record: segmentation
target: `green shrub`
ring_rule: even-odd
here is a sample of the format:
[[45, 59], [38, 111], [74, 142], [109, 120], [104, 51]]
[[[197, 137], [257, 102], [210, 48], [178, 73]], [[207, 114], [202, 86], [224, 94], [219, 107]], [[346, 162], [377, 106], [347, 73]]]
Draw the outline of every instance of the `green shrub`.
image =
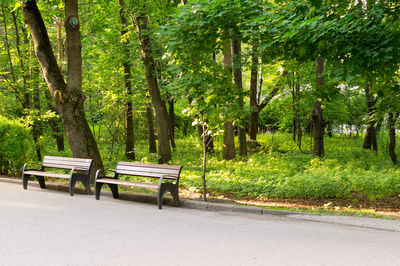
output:
[[20, 173], [22, 169], [24, 163], [32, 152], [33, 148], [31, 138], [28, 130], [22, 126], [19, 122], [10, 120], [0, 115], [0, 172], [3, 174], [9, 174], [10, 172], [15, 175]]

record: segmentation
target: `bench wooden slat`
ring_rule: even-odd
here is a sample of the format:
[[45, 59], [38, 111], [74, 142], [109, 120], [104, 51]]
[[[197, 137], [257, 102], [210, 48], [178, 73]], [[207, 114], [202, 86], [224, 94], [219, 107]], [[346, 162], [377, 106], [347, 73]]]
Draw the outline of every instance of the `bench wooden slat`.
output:
[[43, 160], [43, 161], [52, 160], [66, 161], [79, 162], [85, 162], [89, 163], [93, 160], [92, 159], [84, 158], [75, 158], [65, 157], [49, 156], [45, 156]]
[[124, 180], [115, 179], [107, 178], [101, 178], [96, 181], [97, 182], [102, 183], [113, 184], [131, 186], [144, 187], [148, 188], [152, 188], [157, 189], [158, 187], [158, 185], [157, 184], [147, 183], [143, 183], [130, 181]]
[[155, 173], [142, 172], [134, 171], [129, 171], [125, 170], [123, 171], [115, 171], [120, 175], [125, 175], [141, 177], [159, 178], [162, 176], [166, 179], [176, 180], [178, 178], [174, 176], [165, 176], [161, 174]]
[[88, 166], [92, 163], [90, 162], [77, 162], [69, 161], [53, 160], [44, 160], [43, 163], [46, 164], [60, 164], [71, 165], [84, 166]]
[[68, 174], [63, 174], [48, 172], [39, 171], [29, 170], [30, 171], [25, 171], [24, 174], [29, 175], [41, 176], [46, 177], [51, 177], [60, 178], [69, 179], [70, 177], [70, 175]]
[[44, 167], [53, 168], [70, 169], [74, 168], [77, 170], [89, 171], [92, 163], [92, 159], [72, 158], [55, 157], [51, 156], [45, 156], [43, 160], [42, 166]]
[[87, 171], [89, 170], [89, 166], [79, 166], [71, 164], [55, 164], [43, 163], [42, 166], [48, 168], [55, 168], [71, 170], [73, 168], [75, 168], [75, 170], [86, 171]]
[[130, 171], [135, 172], [148, 173], [159, 174], [159, 176], [165, 175], [174, 176], [178, 176], [180, 171], [175, 169], [162, 169], [150, 168], [133, 166], [117, 165], [116, 170], [117, 172], [122, 171]]
[[132, 166], [141, 167], [151, 168], [164, 169], [175, 169], [179, 170], [183, 167], [181, 166], [173, 165], [155, 164], [140, 163], [124, 162], [118, 162], [117, 166], [118, 168], [118, 165]]

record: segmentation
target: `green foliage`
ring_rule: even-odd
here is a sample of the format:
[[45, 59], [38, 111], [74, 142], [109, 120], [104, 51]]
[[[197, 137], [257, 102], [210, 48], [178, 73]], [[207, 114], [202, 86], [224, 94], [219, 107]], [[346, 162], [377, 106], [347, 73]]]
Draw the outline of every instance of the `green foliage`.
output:
[[32, 158], [33, 145], [30, 139], [29, 131], [21, 124], [15, 121], [12, 121], [0, 115], [0, 169], [2, 173], [6, 174], [10, 172], [16, 175], [22, 171], [22, 165], [26, 162], [28, 158]]

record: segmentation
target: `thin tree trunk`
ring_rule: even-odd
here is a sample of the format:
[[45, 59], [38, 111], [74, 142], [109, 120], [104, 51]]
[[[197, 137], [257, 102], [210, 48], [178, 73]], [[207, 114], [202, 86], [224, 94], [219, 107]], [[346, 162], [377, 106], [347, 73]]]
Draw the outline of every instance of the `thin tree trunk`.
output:
[[302, 150], [301, 146], [302, 138], [302, 133], [300, 115], [300, 96], [301, 98], [300, 91], [300, 86], [299, 81], [298, 79], [295, 86], [296, 90], [296, 112], [297, 130], [297, 146], [299, 147], [300, 151]]
[[[317, 99], [314, 106], [312, 110], [312, 116], [314, 131], [314, 156], [323, 157], [324, 153], [324, 144], [323, 135], [324, 131], [323, 122], [323, 115], [322, 104], [320, 100], [321, 99]], [[324, 79], [323, 75], [324, 67], [324, 59], [321, 57], [317, 57], [316, 62], [316, 88], [318, 91], [320, 87], [324, 85]]]
[[[207, 195], [206, 182], [206, 167], [207, 149], [208, 144], [207, 141], [207, 134], [203, 134], [202, 136], [203, 148], [203, 167], [202, 171], [203, 189], [203, 199], [206, 203], [207, 199]], [[206, 126], [203, 122], [202, 129], [203, 130], [201, 131], [206, 132]]]
[[134, 19], [138, 33], [141, 46], [142, 56], [145, 68], [146, 77], [151, 99], [156, 122], [158, 141], [159, 163], [168, 163], [171, 159], [171, 150], [169, 142], [170, 140], [168, 116], [166, 112], [165, 104], [162, 100], [155, 71], [155, 61], [152, 55], [151, 40], [149, 35], [148, 20], [147, 15], [143, 13], [134, 13]]
[[78, 16], [77, 1], [66, 0], [65, 5], [68, 61], [68, 87], [64, 80], [52, 50], [47, 31], [42, 18], [35, 1], [30, 0], [22, 4], [25, 21], [30, 29], [35, 49], [36, 56], [42, 68], [43, 74], [55, 102], [58, 110], [61, 116], [65, 131], [73, 156], [80, 158], [93, 158], [93, 169], [104, 169], [96, 143], [88, 124], [86, 118], [83, 104], [85, 99], [81, 88], [81, 47]]
[[375, 118], [374, 117], [376, 109], [375, 106], [376, 101], [370, 93], [370, 85], [368, 85], [364, 88], [367, 102], [369, 116], [369, 120], [368, 125], [365, 136], [363, 146], [364, 149], [371, 149], [371, 147], [374, 151], [378, 151], [376, 134], [377, 132], [376, 125], [377, 123]]
[[258, 67], [259, 62], [258, 53], [258, 47], [256, 42], [254, 45], [253, 43], [252, 54], [251, 74], [250, 83], [250, 107], [249, 130], [249, 139], [255, 141], [256, 141], [258, 131], [258, 127], [259, 113], [257, 106], [258, 106], [258, 97], [257, 99], [258, 93], [257, 87]]
[[166, 104], [163, 100], [164, 104], [163, 107], [165, 111], [165, 113], [167, 117], [168, 130], [170, 143], [173, 150], [176, 150], [176, 144], [175, 142], [173, 130], [173, 126], [172, 126], [169, 114], [167, 110]]
[[397, 156], [395, 152], [396, 142], [396, 137], [395, 124], [400, 114], [398, 113], [397, 112], [394, 116], [392, 112], [389, 112], [388, 116], [389, 130], [389, 146], [388, 148], [390, 157], [391, 157], [393, 163], [396, 164], [397, 162]]
[[[235, 37], [232, 40], [233, 59], [233, 63], [234, 81], [236, 86], [238, 90], [239, 96], [238, 102], [243, 115], [244, 111], [244, 107], [243, 90], [242, 77], [241, 54], [241, 45], [240, 40]], [[238, 140], [239, 156], [247, 156], [246, 130], [244, 121], [243, 117], [238, 125]]]
[[168, 100], [169, 112], [169, 119], [171, 127], [172, 135], [174, 138], [175, 134], [175, 117], [174, 104], [174, 100], [172, 97]]
[[[152, 110], [148, 103], [146, 103], [146, 114], [148, 130], [149, 148], [149, 153], [157, 153], [156, 140], [154, 129], [153, 116]], [[146, 99], [148, 97], [147, 95]]]
[[[134, 143], [134, 138], [133, 115], [132, 101], [131, 97], [132, 93], [131, 74], [131, 70], [129, 60], [130, 55], [129, 50], [129, 40], [123, 42], [123, 46], [124, 60], [123, 58], [124, 76], [125, 92], [127, 96], [127, 100], [125, 104], [125, 154], [127, 158], [131, 160], [135, 160]], [[127, 32], [126, 28], [129, 26], [124, 9], [126, 8], [124, 0], [119, 0], [120, 8], [120, 20], [123, 28], [121, 32], [122, 38]]]
[[[40, 120], [36, 119], [35, 119], [33, 124], [32, 133], [34, 140], [35, 143], [37, 156], [39, 161], [43, 160], [42, 159], [41, 149], [40, 146], [39, 139], [42, 133]], [[40, 92], [38, 86], [34, 86], [33, 91], [33, 109], [37, 110], [40, 115], [40, 109]]]
[[[226, 121], [224, 127], [224, 137], [223, 154], [223, 158], [226, 160], [231, 160], [235, 158], [235, 151], [234, 134], [234, 130], [232, 121]], [[225, 70], [226, 68], [228, 73], [232, 73], [232, 63], [231, 44], [229, 39], [225, 39], [223, 45], [223, 66]], [[228, 34], [225, 35], [228, 36]]]
[[296, 95], [296, 88], [294, 81], [295, 77], [295, 73], [293, 71], [293, 81], [291, 84], [292, 105], [293, 118], [292, 121], [292, 137], [294, 142], [296, 141], [296, 137], [297, 125], [298, 121], [297, 120], [297, 114]]

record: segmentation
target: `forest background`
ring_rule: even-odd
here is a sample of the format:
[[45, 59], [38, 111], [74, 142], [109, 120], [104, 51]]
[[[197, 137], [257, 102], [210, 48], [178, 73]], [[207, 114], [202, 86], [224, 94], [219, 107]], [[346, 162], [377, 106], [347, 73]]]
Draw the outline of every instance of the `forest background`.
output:
[[400, 4], [396, 1], [317, 1], [202, 0], [198, 1], [71, 1], [2, 1], [1, 2], [0, 103], [0, 173], [18, 176], [25, 161], [41, 161], [43, 155], [93, 157], [97, 169], [112, 169], [119, 160], [184, 165], [180, 187], [193, 192], [200, 192], [206, 180], [209, 194], [258, 199], [304, 199], [345, 200], [355, 205], [377, 206], [383, 202], [391, 202], [390, 207], [399, 211], [400, 179], [396, 143], [396, 129], [400, 112], [399, 97]]

